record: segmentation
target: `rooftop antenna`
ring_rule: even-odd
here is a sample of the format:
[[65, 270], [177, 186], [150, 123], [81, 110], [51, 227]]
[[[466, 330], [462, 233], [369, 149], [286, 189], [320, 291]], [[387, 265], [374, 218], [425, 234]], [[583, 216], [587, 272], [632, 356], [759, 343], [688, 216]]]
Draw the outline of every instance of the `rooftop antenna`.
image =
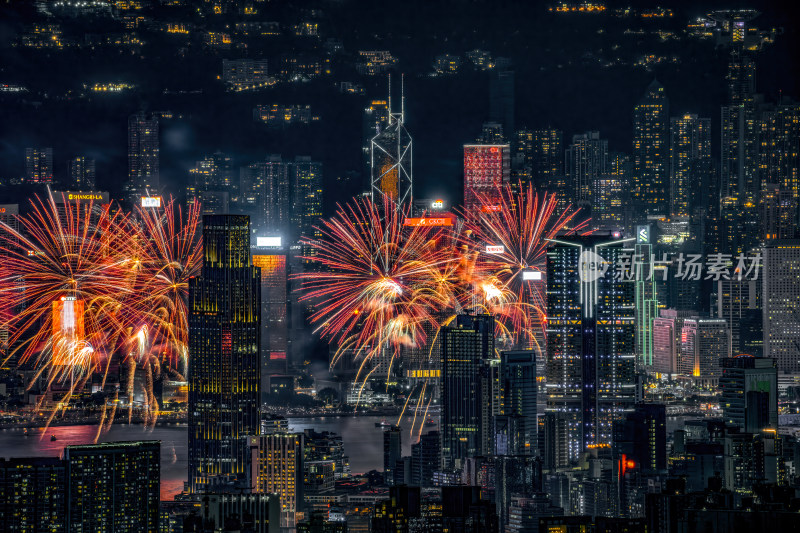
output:
[[390, 73], [387, 75], [388, 79], [388, 108], [389, 116], [391, 117], [392, 112], [391, 95], [391, 75]]
[[405, 103], [404, 96], [404, 73], [402, 73], [401, 76], [401, 111], [400, 118], [401, 122], [404, 122], [404, 101]]

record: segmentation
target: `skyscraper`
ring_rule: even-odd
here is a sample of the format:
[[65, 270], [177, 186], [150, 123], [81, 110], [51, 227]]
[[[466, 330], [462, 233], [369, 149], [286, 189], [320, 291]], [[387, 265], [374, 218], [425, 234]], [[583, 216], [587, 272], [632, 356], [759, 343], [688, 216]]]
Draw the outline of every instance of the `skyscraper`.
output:
[[729, 357], [731, 352], [730, 341], [730, 332], [727, 322], [723, 319], [692, 317], [684, 320], [681, 330], [681, 342], [680, 373], [685, 377], [700, 385], [716, 386], [721, 374], [720, 363], [722, 358]]
[[482, 405], [483, 387], [481, 376], [482, 370], [490, 359], [494, 358], [494, 317], [490, 315], [457, 315], [451, 324], [442, 328], [442, 388], [441, 437], [442, 467], [446, 469], [455, 467], [465, 459], [480, 455], [484, 439], [483, 426], [484, 405]]
[[204, 260], [201, 276], [189, 280], [189, 350], [191, 365], [189, 371], [189, 472], [188, 490], [200, 494], [216, 485], [230, 485], [244, 479], [247, 472], [248, 452], [244, 436], [257, 435], [259, 429], [260, 381], [261, 374], [260, 353], [260, 271], [251, 263], [249, 217], [238, 215], [205, 215], [203, 219], [203, 238]]
[[391, 426], [383, 431], [383, 457], [384, 479], [387, 485], [394, 485], [394, 473], [396, 464], [400, 459], [402, 455], [402, 432], [400, 426]]
[[786, 240], [784, 241], [773, 241], [764, 247], [764, 263], [762, 299], [763, 307], [763, 320], [764, 356], [774, 359], [779, 372], [793, 373], [800, 372], [800, 279], [797, 274], [800, 270], [800, 240]]
[[[292, 213], [291, 220], [294, 231], [299, 232], [299, 236], [309, 239], [319, 238], [320, 232], [314, 227], [319, 225], [319, 220], [322, 216], [323, 187], [322, 170], [322, 163], [313, 160], [307, 156], [298, 156], [290, 166], [290, 180], [292, 184]], [[308, 253], [314, 252], [309, 248]]]
[[30, 184], [50, 184], [54, 183], [53, 170], [53, 149], [48, 147], [46, 148], [26, 148], [25, 152], [26, 172], [26, 182]]
[[619, 460], [623, 456], [627, 459], [634, 461], [636, 467], [652, 473], [665, 472], [667, 468], [667, 447], [666, 410], [664, 404], [657, 404], [637, 403], [632, 412], [627, 413], [624, 419], [614, 423], [614, 432], [613, 455], [615, 460]]
[[160, 479], [160, 441], [145, 441], [141, 442], [121, 442], [91, 445], [69, 445], [64, 450], [63, 459], [65, 464], [66, 496], [66, 531], [73, 532], [91, 531], [101, 533], [157, 533], [159, 529]]
[[514, 108], [515, 102], [514, 77], [514, 71], [509, 69], [497, 69], [492, 75], [490, 79], [490, 85], [489, 120], [500, 123], [506, 135], [510, 135], [515, 131], [514, 126]]
[[774, 359], [740, 355], [721, 359], [722, 373], [719, 383], [722, 394], [720, 402], [725, 422], [739, 427], [741, 431], [749, 433], [759, 433], [766, 428], [778, 429], [778, 409], [777, 372]]
[[702, 185], [702, 180], [697, 171], [703, 168], [698, 162], [711, 159], [711, 137], [710, 128], [711, 118], [700, 118], [696, 115], [687, 114], [681, 117], [671, 117], [670, 122], [669, 170], [670, 180], [670, 216], [675, 217], [688, 217], [692, 215], [695, 207], [700, 207], [698, 190]]
[[600, 138], [599, 132], [591, 131], [586, 133], [573, 136], [572, 143], [565, 151], [565, 162], [564, 167], [569, 186], [572, 192], [571, 196], [572, 201], [585, 208], [593, 207], [593, 198], [602, 177], [608, 173], [608, 141]]
[[149, 116], [143, 112], [129, 116], [128, 123], [128, 182], [125, 187], [131, 200], [149, 193], [156, 194], [160, 188], [159, 143], [159, 118], [155, 115]]
[[635, 399], [634, 288], [632, 281], [616, 277], [614, 265], [618, 265], [622, 255], [632, 253], [631, 239], [615, 240], [608, 233], [584, 237], [562, 237], [554, 240], [547, 254], [547, 314], [548, 318], [547, 359], [548, 411], [566, 419], [568, 426], [568, 458], [574, 462], [589, 445], [610, 445], [612, 437], [612, 422], [619, 419], [632, 408]]
[[634, 108], [633, 121], [633, 201], [638, 206], [641, 220], [647, 215], [665, 215], [669, 213], [668, 126], [668, 102], [664, 87], [655, 79], [648, 87], [643, 96]]
[[304, 446], [304, 435], [300, 433], [275, 433], [242, 439], [249, 447], [250, 458], [249, 463], [252, 470], [249, 474], [252, 486], [256, 492], [280, 495], [281, 527], [294, 527], [296, 514], [302, 511], [303, 500]]
[[510, 146], [505, 145], [464, 145], [464, 207], [467, 212], [475, 212], [479, 210], [491, 210], [499, 208], [502, 188], [510, 182]]
[[66, 531], [66, 517], [65, 468], [63, 460], [53, 457], [29, 458], [20, 458], [0, 459], [0, 531], [47, 531], [62, 532]]
[[747, 310], [761, 310], [761, 284], [759, 280], [751, 280], [745, 279], [739, 280], [734, 277], [733, 279], [717, 281], [716, 305], [715, 316], [726, 320], [730, 329], [732, 353], [737, 354], [742, 352], [740, 334], [742, 322], [747, 320]]
[[420, 435], [419, 442], [412, 444], [411, 449], [412, 465], [411, 486], [428, 487], [432, 486], [433, 472], [440, 468], [440, 435], [438, 431], [431, 431]]
[[537, 443], [538, 422], [538, 382], [536, 352], [532, 350], [523, 351], [505, 351], [501, 353], [501, 386], [503, 398], [503, 414], [517, 419], [521, 440], [515, 448], [523, 455], [534, 455]]
[[241, 192], [241, 206], [252, 218], [252, 225], [259, 230], [269, 233], [281, 233], [288, 228], [291, 206], [290, 185], [288, 164], [284, 162], [279, 154], [270, 154], [265, 159], [241, 168], [240, 172]]
[[753, 200], [760, 187], [756, 182], [757, 174], [755, 167], [755, 120], [754, 101], [756, 68], [754, 56], [740, 45], [734, 45], [730, 52], [730, 59], [726, 77], [728, 88], [728, 101], [721, 111], [721, 157], [720, 166], [721, 196], [736, 198], [738, 202], [743, 203], [748, 199]]
[[563, 157], [562, 140], [563, 134], [560, 130], [547, 128], [532, 131], [524, 129], [517, 132], [515, 141], [514, 154], [515, 159], [520, 159], [519, 163], [526, 168], [529, 178], [538, 190], [545, 190], [558, 193], [560, 199], [563, 195], [567, 202], [563, 172]]
[[636, 242], [634, 246], [634, 255], [638, 260], [633, 267], [634, 272], [635, 294], [636, 353], [639, 366], [643, 368], [649, 368], [653, 363], [653, 321], [658, 315], [659, 304], [654, 261], [653, 247], [650, 241], [651, 229], [650, 225], [638, 225], [636, 229]]
[[288, 275], [286, 250], [280, 246], [264, 246], [273, 242], [256, 237], [256, 245], [253, 249], [252, 261], [254, 266], [260, 268], [261, 302], [261, 353], [262, 371], [261, 391], [268, 391], [267, 380], [270, 373], [285, 374], [289, 363], [288, 306]]
[[382, 195], [386, 195], [398, 204], [410, 204], [413, 198], [412, 145], [412, 139], [405, 126], [404, 99], [401, 81], [401, 107], [399, 113], [392, 110], [391, 95], [388, 100], [389, 121], [387, 125], [377, 134], [372, 138], [370, 147], [371, 189], [371, 196], [373, 201], [380, 204]]
[[70, 159], [69, 164], [69, 187], [79, 191], [87, 190], [91, 190], [96, 187], [95, 160], [85, 156], [77, 156]]
[[236, 199], [238, 191], [238, 184], [234, 178], [233, 166], [231, 158], [222, 152], [217, 152], [196, 162], [195, 167], [189, 170], [191, 184], [186, 188], [187, 204], [196, 201], [201, 202], [203, 214], [228, 214], [230, 210], [230, 203]]

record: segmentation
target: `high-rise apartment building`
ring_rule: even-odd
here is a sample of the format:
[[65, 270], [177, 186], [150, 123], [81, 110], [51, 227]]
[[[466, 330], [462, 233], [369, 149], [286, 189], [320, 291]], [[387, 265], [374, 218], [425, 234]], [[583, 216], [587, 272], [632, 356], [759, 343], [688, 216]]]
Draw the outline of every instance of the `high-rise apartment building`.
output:
[[537, 369], [536, 352], [531, 349], [521, 351], [505, 351], [501, 353], [500, 373], [502, 397], [502, 410], [504, 415], [513, 419], [516, 427], [515, 433], [519, 436], [518, 441], [512, 448], [520, 454], [529, 455], [535, 454], [537, 444], [538, 424], [538, 416], [545, 413], [538, 413], [538, 378]]
[[696, 115], [686, 114], [680, 117], [671, 117], [670, 122], [670, 142], [669, 146], [670, 206], [669, 214], [673, 217], [690, 217], [701, 202], [697, 191], [702, 185], [702, 177], [698, 172], [705, 167], [699, 162], [711, 159], [711, 118], [700, 118]]
[[601, 178], [609, 172], [608, 161], [608, 141], [600, 138], [599, 132], [591, 131], [586, 133], [573, 136], [572, 143], [565, 151], [565, 162], [564, 167], [569, 186], [572, 192], [572, 201], [585, 208], [593, 207], [593, 199], [597, 188], [600, 184]]
[[760, 280], [734, 279], [717, 281], [715, 317], [726, 319], [731, 332], [731, 348], [734, 355], [743, 352], [740, 332], [742, 321], [748, 318], [748, 310], [761, 310], [761, 284]]
[[260, 352], [261, 288], [259, 268], [252, 265], [250, 251], [250, 230], [249, 217], [240, 215], [205, 215], [203, 219], [203, 266], [200, 276], [191, 279], [189, 289], [189, 352], [192, 363], [189, 370], [189, 473], [188, 490], [194, 493], [202, 493], [217, 485], [231, 486], [246, 478], [249, 455], [244, 436], [259, 434], [259, 417], [261, 369]]
[[669, 123], [668, 102], [664, 88], [658, 81], [654, 80], [648, 87], [643, 96], [634, 108], [633, 125], [633, 201], [639, 209], [641, 218], [647, 215], [665, 215], [669, 213], [669, 176], [668, 161], [669, 155], [668, 132]]
[[384, 480], [387, 485], [394, 485], [394, 475], [396, 464], [402, 457], [402, 429], [398, 426], [391, 426], [383, 431], [383, 458]]
[[206, 156], [201, 160], [196, 162], [195, 167], [189, 170], [191, 184], [187, 188], [186, 193], [187, 203], [191, 204], [196, 201], [201, 202], [202, 214], [219, 215], [230, 213], [230, 203], [236, 200], [238, 193], [238, 184], [234, 178], [233, 164], [231, 158], [222, 152], [217, 152], [212, 155]]
[[304, 435], [300, 433], [273, 433], [245, 439], [249, 447], [250, 457], [249, 463], [251, 468], [250, 478], [253, 489], [258, 493], [279, 494], [282, 527], [294, 527], [296, 519], [303, 509], [304, 465]]
[[[294, 231], [299, 232], [299, 236], [308, 239], [314, 239], [320, 237], [320, 232], [314, 227], [319, 225], [319, 220], [322, 216], [323, 187], [322, 170], [322, 163], [313, 160], [307, 156], [298, 156], [290, 166], [290, 180], [292, 184], [292, 213], [291, 220]], [[308, 253], [314, 251], [309, 248]]]
[[258, 161], [240, 169], [241, 197], [240, 205], [251, 217], [253, 227], [260, 231], [264, 231], [268, 233], [282, 233], [288, 228], [291, 209], [290, 194], [290, 184], [288, 164], [284, 162], [279, 154], [270, 154], [262, 161]]
[[498, 209], [501, 202], [502, 188], [510, 182], [510, 145], [475, 145], [464, 145], [464, 207], [467, 212], [472, 212]]
[[442, 351], [441, 436], [442, 467], [446, 469], [453, 468], [462, 463], [464, 459], [481, 455], [485, 434], [490, 429], [485, 426], [484, 397], [491, 394], [484, 390], [487, 384], [485, 367], [494, 357], [494, 317], [490, 315], [458, 315], [451, 324], [441, 329], [442, 342], [441, 347]]
[[53, 169], [53, 149], [48, 147], [46, 148], [26, 148], [25, 152], [26, 174], [26, 182], [30, 184], [54, 184]]
[[96, 186], [96, 165], [94, 159], [84, 156], [77, 156], [70, 159], [68, 171], [69, 177], [69, 187], [74, 190], [82, 191], [89, 190], [93, 190]]
[[622, 255], [632, 253], [632, 239], [614, 240], [609, 232], [586, 237], [561, 237], [554, 239], [547, 253], [547, 361], [548, 412], [568, 421], [568, 458], [574, 462], [589, 446], [610, 444], [612, 437], [612, 424], [632, 408], [635, 398], [634, 283], [616, 276], [612, 265], [618, 265]]
[[141, 112], [128, 117], [128, 181], [126, 189], [131, 200], [150, 194], [157, 194], [160, 188], [159, 141], [159, 117], [155, 115], [149, 115]]
[[764, 247], [762, 288], [764, 356], [774, 360], [779, 372], [792, 373], [800, 372], [800, 276], [800, 240], [786, 240], [770, 242]]
[[160, 442], [156, 441], [120, 442], [90, 445], [72, 445], [65, 447], [63, 455], [66, 486], [66, 532], [128, 533], [142, 532], [159, 533], [160, 475]]
[[754, 101], [756, 72], [755, 59], [752, 53], [739, 46], [732, 46], [726, 79], [728, 87], [728, 102], [721, 110], [721, 155], [720, 168], [721, 196], [735, 198], [740, 203], [754, 199], [758, 193], [759, 187], [755, 165], [755, 106]]
[[560, 130], [547, 128], [536, 130], [521, 130], [517, 132], [514, 153], [515, 159], [520, 159], [520, 164], [525, 167], [532, 183], [538, 190], [546, 190], [550, 192], [556, 192], [560, 198], [564, 197], [566, 202], [567, 193], [563, 170], [563, 153], [562, 142], [563, 134]]
[[722, 373], [719, 383], [722, 394], [720, 402], [725, 422], [737, 426], [741, 431], [749, 433], [759, 433], [766, 428], [778, 429], [778, 405], [777, 372], [774, 360], [768, 358], [754, 357], [747, 354], [721, 359]]
[[66, 532], [66, 517], [65, 468], [63, 460], [53, 457], [29, 458], [20, 458], [0, 459], [0, 531]]

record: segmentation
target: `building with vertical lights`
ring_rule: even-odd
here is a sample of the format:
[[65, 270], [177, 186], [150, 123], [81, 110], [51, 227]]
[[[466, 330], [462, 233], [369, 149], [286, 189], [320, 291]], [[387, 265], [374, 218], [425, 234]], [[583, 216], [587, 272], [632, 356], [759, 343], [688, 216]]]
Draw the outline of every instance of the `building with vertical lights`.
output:
[[160, 441], [145, 441], [141, 442], [122, 442], [88, 445], [72, 445], [65, 447], [63, 455], [66, 487], [66, 526], [64, 531], [118, 532], [132, 533], [139, 532], [157, 533], [159, 529], [160, 479]]
[[547, 253], [547, 347], [548, 361], [547, 368], [548, 412], [566, 422], [568, 449], [566, 453], [570, 461], [574, 461], [590, 446], [611, 444], [613, 423], [631, 409], [635, 400], [635, 347], [634, 284], [632, 280], [618, 279], [611, 265], [617, 265], [622, 255], [632, 253], [632, 239], [613, 239], [610, 233], [581, 237], [570, 236], [554, 239]]
[[695, 207], [699, 207], [697, 190], [702, 184], [702, 177], [698, 175], [698, 170], [704, 168], [698, 162], [711, 159], [711, 118], [701, 118], [696, 115], [687, 114], [680, 117], [671, 117], [670, 122], [670, 139], [669, 150], [670, 208], [669, 213], [671, 217], [688, 217], [692, 215]]
[[587, 209], [593, 206], [593, 197], [601, 178], [608, 173], [608, 141], [600, 138], [599, 132], [591, 131], [586, 133], [573, 136], [571, 145], [565, 151], [565, 162], [564, 167], [572, 200], [580, 206]]
[[730, 357], [731, 351], [729, 326], [725, 319], [692, 317], [684, 320], [681, 330], [681, 341], [680, 374], [684, 377], [699, 385], [710, 386], [717, 386], [721, 373], [720, 363], [723, 358]]
[[665, 215], [669, 213], [669, 180], [668, 159], [669, 155], [668, 132], [669, 125], [668, 102], [664, 87], [655, 79], [647, 88], [645, 93], [635, 107], [633, 115], [634, 134], [633, 145], [633, 161], [632, 200], [639, 210], [641, 219], [648, 215]]
[[261, 313], [261, 284], [259, 268], [252, 265], [250, 250], [250, 230], [249, 217], [241, 215], [205, 215], [203, 219], [203, 266], [200, 276], [189, 280], [189, 350], [191, 365], [189, 369], [189, 470], [188, 491], [195, 494], [209, 491], [217, 486], [232, 487], [246, 479], [249, 456], [244, 436], [258, 435], [261, 373], [260, 343]]
[[764, 248], [762, 288], [764, 356], [774, 360], [779, 371], [783, 373], [800, 373], [800, 279], [797, 274], [800, 270], [800, 240], [786, 240], [769, 242]]
[[640, 368], [649, 369], [653, 363], [653, 320], [658, 317], [659, 301], [657, 291], [657, 276], [655, 270], [653, 248], [651, 241], [651, 227], [647, 225], [641, 225], [636, 227], [636, 240], [633, 257], [638, 259], [634, 266], [636, 346], [637, 361]]
[[441, 329], [442, 342], [441, 443], [441, 464], [444, 469], [458, 468], [462, 464], [464, 459], [481, 455], [484, 442], [483, 427], [486, 406], [482, 404], [486, 382], [485, 367], [494, 356], [494, 317], [490, 315], [458, 315], [451, 323]]
[[756, 67], [754, 55], [739, 45], [734, 45], [731, 49], [726, 79], [728, 88], [727, 105], [721, 108], [721, 151], [720, 170], [721, 196], [735, 198], [740, 202], [754, 198], [758, 191], [755, 151], [755, 93]]
[[94, 159], [84, 156], [77, 156], [70, 159], [68, 168], [69, 176], [69, 186], [76, 190], [93, 190], [96, 186], [96, 165]]
[[128, 182], [125, 187], [129, 197], [135, 200], [142, 196], [159, 192], [160, 187], [159, 140], [159, 119], [157, 115], [149, 115], [141, 112], [128, 117]]
[[288, 279], [287, 254], [280, 237], [256, 237], [256, 244], [252, 251], [253, 266], [260, 268], [261, 304], [261, 361], [262, 365], [261, 384], [262, 391], [268, 390], [267, 382], [270, 374], [287, 374], [290, 356], [289, 352]]
[[26, 148], [25, 152], [26, 182], [30, 184], [54, 184], [53, 169], [53, 149], [48, 147], [46, 148]]
[[748, 433], [759, 433], [766, 428], [778, 429], [778, 405], [777, 372], [774, 360], [767, 358], [755, 357], [745, 354], [721, 359], [722, 373], [719, 383], [722, 394], [720, 402], [725, 422], [738, 427], [742, 431]]
[[[322, 216], [323, 189], [322, 168], [322, 163], [313, 160], [307, 156], [298, 156], [289, 166], [289, 174], [292, 187], [292, 199], [291, 224], [295, 231], [299, 231], [299, 236], [308, 239], [315, 239], [320, 237], [320, 231], [314, 227], [319, 225], [319, 220]], [[311, 253], [311, 248], [306, 252]]]
[[467, 212], [496, 209], [500, 205], [502, 188], [510, 182], [510, 148], [508, 144], [498, 145], [473, 144], [464, 146], [464, 207]]
[[256, 492], [268, 494], [277, 494], [280, 499], [281, 526], [294, 528], [296, 520], [302, 517], [304, 474], [303, 458], [304, 438], [303, 433], [274, 433], [246, 439], [251, 456], [249, 463], [251, 467], [250, 477], [252, 486]]

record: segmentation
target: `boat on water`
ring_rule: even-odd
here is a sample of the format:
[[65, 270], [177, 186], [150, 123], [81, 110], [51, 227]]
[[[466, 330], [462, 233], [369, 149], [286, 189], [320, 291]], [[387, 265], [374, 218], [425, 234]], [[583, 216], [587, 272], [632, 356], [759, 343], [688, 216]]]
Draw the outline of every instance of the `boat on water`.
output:
[[390, 427], [393, 425], [385, 420], [385, 419], [380, 422], [376, 422], [375, 425], [376, 428], [381, 428]]
[[431, 426], [436, 425], [436, 423], [433, 418], [430, 418], [430, 417], [426, 419], [425, 424], [427, 426]]
[[51, 435], [51, 436], [50, 440], [52, 441], [56, 441], [57, 439], [55, 435]]

